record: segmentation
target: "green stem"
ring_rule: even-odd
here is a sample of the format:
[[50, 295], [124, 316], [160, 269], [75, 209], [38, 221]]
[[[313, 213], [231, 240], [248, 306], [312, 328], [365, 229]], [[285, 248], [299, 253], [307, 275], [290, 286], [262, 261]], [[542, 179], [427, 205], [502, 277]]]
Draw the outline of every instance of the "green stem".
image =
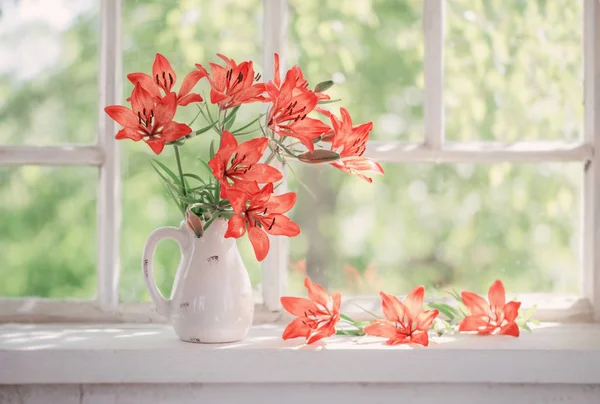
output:
[[268, 158], [267, 158], [264, 164], [267, 164], [271, 163], [271, 162], [274, 158], [276, 154], [276, 151], [272, 151], [272, 149]]
[[185, 196], [187, 195], [185, 183], [184, 179], [183, 174], [180, 156], [179, 150], [179, 146], [174, 146], [176, 159], [178, 170], [179, 175], [181, 183], [182, 190], [182, 194]]

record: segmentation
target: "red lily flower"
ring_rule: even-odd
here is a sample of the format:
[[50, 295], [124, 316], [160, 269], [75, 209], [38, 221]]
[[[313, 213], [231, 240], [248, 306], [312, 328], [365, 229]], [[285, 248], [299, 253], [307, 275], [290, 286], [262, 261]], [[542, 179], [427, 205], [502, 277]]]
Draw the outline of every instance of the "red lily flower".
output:
[[[176, 81], [176, 75], [167, 59], [162, 54], [157, 54], [152, 69], [152, 77], [144, 73], [133, 73], [126, 75], [132, 84], [139, 84], [153, 97], [158, 101], [161, 97], [161, 89], [165, 95], [170, 93]], [[177, 95], [177, 104], [181, 106], [185, 106], [193, 102], [199, 102], [203, 101], [202, 97], [198, 94], [190, 92], [200, 79], [208, 75], [206, 72], [196, 70], [189, 73], [184, 79], [178, 94]]]
[[176, 110], [176, 96], [174, 92], [169, 94], [156, 103], [154, 97], [137, 83], [131, 95], [132, 109], [117, 105], [105, 107], [105, 112], [113, 119], [124, 127], [116, 134], [116, 139], [123, 139], [128, 138], [135, 141], [144, 140], [157, 155], [161, 153], [166, 142], [172, 142], [192, 132], [190, 126], [172, 121]]
[[427, 346], [429, 342], [427, 331], [432, 327], [433, 321], [439, 314], [439, 310], [431, 310], [423, 311], [424, 290], [424, 286], [418, 286], [410, 292], [403, 304], [394, 296], [380, 292], [382, 303], [383, 312], [387, 320], [382, 320], [374, 322], [363, 329], [365, 333], [370, 335], [388, 338], [385, 344], [392, 345], [414, 343]]
[[[229, 180], [238, 185], [255, 181], [260, 184], [280, 181], [283, 177], [280, 171], [268, 164], [258, 163], [268, 145], [268, 139], [263, 137], [250, 140], [238, 145], [237, 141], [231, 132], [224, 130], [222, 136], [221, 145], [215, 156], [208, 164], [212, 168], [214, 177], [221, 183], [221, 197], [225, 197], [225, 190], [230, 187]], [[233, 156], [229, 168], [228, 164], [232, 156]]]
[[319, 100], [319, 96], [307, 88], [308, 84], [304, 78], [300, 69], [296, 65], [287, 72], [283, 83], [279, 77], [279, 59], [276, 53], [275, 58], [275, 71], [274, 80], [266, 84], [266, 90], [273, 105], [269, 112], [268, 125], [277, 135], [294, 137], [301, 141], [310, 151], [314, 150], [313, 139], [332, 130], [329, 126], [317, 119], [306, 116], [315, 109]]
[[483, 298], [472, 292], [462, 292], [461, 295], [463, 302], [469, 310], [470, 315], [464, 318], [459, 327], [459, 332], [468, 331], [475, 331], [481, 335], [497, 334], [504, 335], [519, 336], [519, 328], [515, 321], [518, 316], [518, 312], [521, 302], [511, 301], [506, 303], [504, 286], [500, 280], [496, 280], [491, 286], [488, 293], [489, 305]]
[[197, 69], [203, 74], [207, 74], [211, 87], [210, 98], [212, 104], [218, 104], [221, 109], [226, 109], [235, 107], [242, 104], [260, 101], [267, 101], [263, 94], [266, 86], [262, 83], [253, 84], [255, 80], [260, 80], [260, 74], [255, 75], [252, 61], [247, 61], [243, 62], [238, 65], [234, 60], [228, 58], [220, 54], [216, 55], [226, 62], [226, 68], [214, 63], [210, 63], [212, 74], [212, 79], [202, 65], [196, 64]]
[[229, 187], [226, 191], [226, 195], [235, 213], [228, 221], [228, 227], [225, 237], [238, 238], [244, 236], [248, 227], [248, 235], [258, 261], [262, 261], [267, 255], [270, 247], [270, 243], [266, 233], [291, 237], [298, 235], [300, 230], [297, 224], [284, 214], [292, 208], [296, 200], [296, 194], [292, 192], [279, 195], [273, 195], [274, 188], [272, 183], [267, 184], [261, 190], [254, 181], [239, 189]]
[[333, 133], [331, 150], [336, 152], [340, 155], [340, 159], [330, 164], [342, 171], [353, 174], [370, 183], [373, 180], [362, 173], [384, 174], [384, 171], [380, 164], [373, 160], [363, 156], [370, 132], [373, 127], [372, 121], [364, 124], [353, 126], [351, 117], [345, 108], [341, 108], [340, 111], [342, 117], [342, 121], [326, 110], [319, 109], [319, 111], [330, 117], [332, 123]]
[[282, 335], [283, 340], [300, 337], [306, 338], [308, 345], [323, 338], [331, 336], [335, 334], [335, 327], [340, 318], [340, 313], [341, 295], [338, 293], [332, 293], [331, 298], [322, 286], [313, 283], [309, 277], [306, 277], [304, 284], [308, 291], [309, 299], [293, 297], [282, 297], [280, 300], [284, 308], [291, 314], [298, 317], [287, 326]]
[[[302, 70], [296, 65], [289, 70], [294, 72], [296, 83], [295, 87], [300, 88], [308, 89], [309, 84], [307, 80], [304, 78]], [[277, 88], [281, 88], [280, 69], [280, 63], [279, 56], [276, 52], [274, 55], [274, 76], [273, 83]], [[328, 100], [331, 98], [324, 93], [315, 91], [314, 93], [316, 94], [319, 100]]]

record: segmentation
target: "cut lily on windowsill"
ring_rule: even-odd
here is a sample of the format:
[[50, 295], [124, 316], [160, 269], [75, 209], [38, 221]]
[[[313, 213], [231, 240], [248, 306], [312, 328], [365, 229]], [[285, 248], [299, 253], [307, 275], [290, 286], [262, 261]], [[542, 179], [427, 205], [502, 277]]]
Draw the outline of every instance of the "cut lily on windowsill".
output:
[[399, 345], [403, 344], [428, 346], [430, 342], [430, 332], [438, 336], [457, 333], [474, 333], [480, 335], [490, 335], [494, 334], [518, 337], [520, 328], [531, 330], [528, 324], [536, 321], [531, 319], [535, 308], [530, 309], [525, 313], [519, 313], [520, 303], [515, 301], [506, 302], [504, 287], [500, 279], [493, 283], [489, 291], [489, 303], [474, 293], [465, 291], [460, 294], [454, 291], [449, 293], [457, 300], [457, 307], [441, 302], [431, 302], [426, 305], [429, 309], [424, 309], [425, 287], [417, 286], [409, 293], [404, 301], [391, 294], [381, 292], [383, 320], [376, 314], [359, 307], [374, 318], [370, 321], [357, 321], [340, 311], [340, 293], [328, 294], [324, 287], [315, 283], [307, 276], [304, 282], [308, 292], [308, 299], [296, 297], [282, 297], [281, 302], [285, 310], [296, 317], [286, 328], [282, 335], [283, 339], [303, 337], [308, 344], [334, 335], [352, 337], [361, 337], [366, 335], [385, 338], [386, 345]]

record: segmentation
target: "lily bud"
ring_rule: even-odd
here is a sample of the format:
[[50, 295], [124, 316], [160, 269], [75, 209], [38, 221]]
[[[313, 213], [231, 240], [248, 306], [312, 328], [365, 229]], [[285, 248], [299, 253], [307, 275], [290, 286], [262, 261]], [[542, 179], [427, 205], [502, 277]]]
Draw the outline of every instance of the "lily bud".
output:
[[194, 231], [194, 232], [198, 238], [201, 238], [203, 234], [203, 225], [201, 219], [188, 208], [186, 211], [186, 224], [190, 230]]
[[331, 80], [326, 80], [328, 81], [324, 81], [317, 84], [314, 90], [317, 93], [323, 92], [330, 88], [334, 85], [334, 82]]
[[318, 150], [304, 152], [298, 156], [298, 160], [305, 163], [314, 164], [329, 163], [338, 160], [340, 157], [338, 153], [328, 150], [320, 149], [316, 149]]

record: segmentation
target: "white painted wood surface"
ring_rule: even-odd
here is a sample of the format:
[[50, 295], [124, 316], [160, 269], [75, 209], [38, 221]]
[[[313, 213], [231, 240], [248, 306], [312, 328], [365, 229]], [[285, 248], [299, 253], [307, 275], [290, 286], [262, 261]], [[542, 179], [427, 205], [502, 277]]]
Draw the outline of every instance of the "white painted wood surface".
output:
[[0, 384], [189, 383], [537, 383], [600, 384], [600, 325], [566, 325], [547, 324], [518, 338], [502, 336], [484, 337], [466, 335], [434, 338], [429, 348], [415, 348], [407, 346], [390, 347], [383, 344], [381, 339], [372, 337], [350, 338], [335, 336], [322, 345], [305, 346], [301, 340], [281, 341], [282, 326], [254, 327], [247, 339], [239, 343], [206, 345], [185, 343], [179, 340], [168, 326], [122, 326], [7, 325], [0, 327]]
[[38, 165], [51, 166], [98, 166], [102, 164], [104, 160], [104, 150], [96, 146], [60, 145], [62, 146], [0, 146], [0, 166]]
[[[280, 75], [284, 75], [286, 71], [286, 62], [288, 15], [288, 7], [287, 0], [263, 0], [263, 81], [273, 80], [274, 74], [274, 54], [278, 53], [280, 57]], [[270, 251], [262, 264], [261, 283], [263, 299], [263, 304], [270, 310], [281, 310], [280, 297], [287, 291], [287, 270], [289, 258], [288, 252], [289, 246], [289, 241], [287, 237], [277, 236], [269, 236], [270, 244]], [[275, 160], [272, 164], [284, 174], [283, 182], [277, 187], [276, 193], [280, 194], [288, 191], [285, 167]]]
[[425, 80], [424, 97], [424, 142], [430, 149], [437, 150], [441, 148], [444, 141], [445, 128], [443, 94], [444, 90], [444, 37], [445, 15], [445, 1], [435, 0], [424, 0], [423, 7], [424, 59], [424, 76]]
[[[600, 241], [600, 190], [600, 156], [596, 153], [585, 167], [584, 180], [582, 227], [583, 231], [582, 256], [583, 266], [582, 287], [584, 294], [592, 303], [595, 313], [596, 320], [600, 320], [600, 249], [597, 245]], [[585, 83], [584, 87], [585, 119], [584, 123], [585, 141], [594, 146], [600, 145], [600, 24], [600, 2], [593, 0], [586, 0], [584, 16], [584, 65]]]
[[[0, 298], [0, 323], [56, 323], [60, 322], [77, 323], [166, 323], [165, 319], [156, 312], [156, 307], [150, 302], [129, 303], [121, 303], [117, 311], [105, 311], [96, 302], [77, 300], [57, 300], [38, 298], [15, 299], [9, 298]], [[522, 307], [525, 311], [536, 304], [535, 318], [541, 321], [574, 322], [590, 322], [593, 314], [591, 304], [588, 299], [570, 295], [536, 294], [516, 295], [517, 300], [522, 302]], [[357, 306], [359, 306], [373, 312], [381, 312], [381, 299], [377, 296], [342, 296], [342, 311], [358, 320], [368, 320], [372, 318]], [[261, 303], [255, 303], [254, 325], [279, 323], [288, 321], [289, 315], [283, 311], [273, 311]], [[451, 299], [445, 302], [451, 304]], [[254, 297], [259, 300], [258, 296]]]
[[121, 207], [121, 179], [119, 147], [114, 137], [120, 126], [109, 117], [104, 111], [105, 106], [123, 103], [121, 82], [122, 78], [121, 25], [121, 0], [101, 0], [100, 58], [99, 81], [99, 105], [98, 134], [97, 145], [104, 153], [105, 158], [99, 172], [98, 201], [98, 216], [97, 289], [99, 305], [105, 310], [110, 311], [117, 310], [119, 302], [118, 289], [119, 280]]
[[373, 158], [381, 162], [396, 163], [477, 163], [488, 164], [505, 162], [522, 163], [567, 162], [585, 162], [591, 160], [594, 155], [594, 148], [588, 144], [572, 144], [557, 142], [521, 142], [510, 144], [491, 142], [467, 142], [463, 143], [446, 142], [440, 150], [433, 149], [426, 144], [418, 144], [402, 142], [394, 142], [372, 141], [367, 146], [366, 156]]
[[0, 386], [0, 403], [7, 404], [170, 404], [242, 404], [322, 404], [388, 404], [392, 403], [413, 404], [505, 404], [509, 403], [522, 404], [546, 404], [551, 403], [574, 404], [598, 404], [600, 395], [600, 385], [586, 385], [460, 384], [252, 384], [226, 384], [130, 385]]

